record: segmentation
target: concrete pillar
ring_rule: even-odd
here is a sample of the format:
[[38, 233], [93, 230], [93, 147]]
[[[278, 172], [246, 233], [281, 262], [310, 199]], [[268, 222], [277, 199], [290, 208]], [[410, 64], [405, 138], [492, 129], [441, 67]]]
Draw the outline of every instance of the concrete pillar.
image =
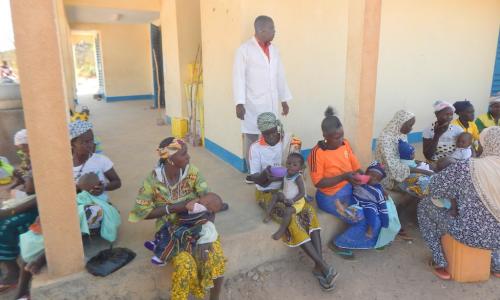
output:
[[373, 135], [373, 122], [375, 107], [377, 72], [380, 27], [381, 5], [381, 0], [350, 0], [348, 12], [348, 33], [346, 79], [344, 128], [347, 136], [351, 142], [358, 157], [365, 167], [371, 159], [371, 146]]
[[39, 211], [43, 229], [49, 273], [52, 278], [74, 273], [83, 269], [83, 249], [76, 207], [76, 198], [72, 172], [72, 161], [67, 122], [68, 108], [66, 97], [65, 75], [63, 69], [62, 49], [68, 45], [62, 45], [61, 28], [66, 25], [62, 0], [12, 0], [11, 5], [22, 97], [26, 124], [29, 135], [29, 142]]

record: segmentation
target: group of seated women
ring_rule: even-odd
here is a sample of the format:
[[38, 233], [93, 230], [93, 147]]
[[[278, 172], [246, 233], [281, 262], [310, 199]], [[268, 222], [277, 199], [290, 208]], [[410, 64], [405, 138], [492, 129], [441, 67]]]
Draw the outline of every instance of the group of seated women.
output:
[[[441, 100], [434, 104], [436, 122], [423, 131], [423, 161], [415, 160], [415, 148], [407, 140], [416, 121], [414, 113], [402, 110], [397, 112], [378, 137], [374, 161], [367, 166], [362, 166], [344, 135], [343, 125], [332, 108], [328, 108], [321, 123], [322, 138], [313, 148], [307, 159], [302, 156], [300, 139], [286, 132], [274, 113], [259, 114], [257, 121], [261, 137], [250, 147], [249, 160], [250, 176], [256, 187], [255, 196], [257, 203], [265, 210], [265, 221], [272, 219], [281, 224], [272, 238], [281, 239], [288, 247], [299, 247], [315, 262], [311, 272], [323, 291], [334, 291], [339, 274], [334, 266], [324, 259], [316, 207], [348, 223], [347, 229], [327, 243], [329, 248], [344, 259], [354, 259], [354, 249], [383, 249], [399, 234], [404, 238], [410, 238], [401, 228], [395, 205], [388, 191], [406, 192], [419, 199], [418, 218], [421, 234], [432, 252], [431, 270], [442, 279], [451, 279], [446, 270], [447, 263], [441, 244], [441, 237], [447, 233], [460, 242], [470, 246], [492, 250], [492, 273], [498, 277], [500, 273], [500, 192], [498, 185], [500, 174], [500, 98], [491, 98], [487, 113], [474, 120], [474, 107], [469, 101], [460, 101], [452, 105]], [[158, 161], [141, 186], [133, 208], [128, 217], [130, 223], [155, 218], [155, 235], [145, 239], [145, 247], [153, 252], [151, 262], [158, 267], [170, 262], [173, 266], [171, 299], [187, 300], [190, 294], [202, 298], [207, 294], [213, 299], [219, 299], [226, 263], [215, 221], [215, 214], [228, 208], [216, 194], [210, 193], [207, 183], [197, 168], [191, 164], [187, 144], [171, 136], [161, 141], [157, 149]], [[89, 234], [98, 230], [103, 238], [114, 241], [120, 224], [118, 211], [108, 202], [107, 192], [120, 188], [121, 181], [109, 157], [95, 153], [95, 139], [91, 124], [86, 120], [75, 120], [69, 124], [73, 162], [73, 169], [82, 234]], [[5, 270], [0, 281], [0, 292], [19, 286], [18, 298], [29, 298], [29, 281], [45, 262], [41, 229], [44, 220], [39, 220], [35, 198], [11, 210], [0, 210], [0, 258]], [[22, 163], [13, 174], [12, 194], [35, 195], [26, 129], [16, 134], [15, 141]], [[316, 206], [306, 192], [305, 179], [308, 174], [316, 189]], [[15, 261], [20, 254], [24, 264], [20, 269]], [[306, 160], [310, 171], [304, 174]], [[453, 120], [454, 112], [459, 117]]]
[[[423, 131], [423, 162], [415, 159], [415, 148], [407, 141], [416, 121], [414, 113], [402, 110], [397, 112], [378, 137], [374, 161], [363, 169], [344, 134], [342, 123], [331, 108], [327, 109], [321, 127], [323, 137], [312, 150], [307, 160], [310, 178], [316, 189], [315, 201], [319, 209], [335, 216], [348, 224], [347, 229], [333, 238], [327, 246], [344, 259], [354, 259], [353, 249], [380, 249], [387, 245], [398, 235], [403, 239], [412, 239], [401, 227], [395, 206], [388, 192], [393, 191], [408, 193], [418, 201], [418, 220], [422, 236], [432, 252], [432, 259], [429, 263], [433, 273], [443, 280], [451, 279], [446, 269], [447, 264], [441, 245], [441, 237], [448, 233], [458, 241], [470, 246], [492, 250], [492, 272], [495, 277], [500, 277], [500, 191], [496, 182], [500, 175], [500, 97], [491, 97], [488, 112], [474, 119], [474, 106], [468, 101], [458, 101], [452, 105], [444, 101], [438, 101], [434, 104], [435, 122]], [[303, 179], [296, 175], [300, 160], [291, 159], [290, 152], [297, 151], [298, 138], [285, 133], [282, 125], [272, 113], [264, 113], [258, 116], [258, 127], [261, 132], [261, 138], [251, 146], [249, 155], [250, 179], [256, 183], [256, 200], [261, 207], [286, 230], [276, 232], [272, 238], [281, 237], [282, 241], [290, 247], [300, 246], [315, 263], [313, 273], [322, 289], [328, 291], [334, 289], [338, 275], [334, 267], [323, 259], [321, 248], [320, 227], [314, 205], [308, 201], [303, 202]], [[455, 112], [459, 118], [452, 119]], [[280, 173], [280, 167], [287, 169]]]

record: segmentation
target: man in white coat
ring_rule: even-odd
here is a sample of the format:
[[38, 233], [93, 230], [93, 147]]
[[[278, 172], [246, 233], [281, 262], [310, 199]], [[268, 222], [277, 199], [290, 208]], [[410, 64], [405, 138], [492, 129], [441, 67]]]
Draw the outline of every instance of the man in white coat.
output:
[[277, 49], [271, 43], [275, 35], [275, 29], [273, 20], [267, 16], [260, 16], [255, 19], [254, 26], [256, 35], [240, 46], [236, 53], [233, 69], [233, 88], [234, 98], [236, 105], [236, 116], [242, 120], [241, 125], [244, 141], [244, 156], [248, 167], [248, 157], [250, 145], [258, 139], [259, 133], [257, 126], [257, 118], [259, 114], [266, 112], [271, 112], [279, 117], [279, 104], [281, 101], [282, 114], [287, 115], [289, 111], [287, 101], [291, 101], [292, 97], [285, 78], [284, 69]]

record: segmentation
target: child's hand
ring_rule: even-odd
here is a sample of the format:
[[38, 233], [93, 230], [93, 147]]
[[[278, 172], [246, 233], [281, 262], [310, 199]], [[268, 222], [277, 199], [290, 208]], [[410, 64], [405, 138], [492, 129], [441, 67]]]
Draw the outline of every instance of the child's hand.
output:
[[201, 260], [205, 262], [207, 260], [212, 249], [212, 243], [206, 243], [208, 244], [203, 244], [197, 245], [198, 252], [198, 256]]
[[286, 199], [285, 197], [284, 202], [286, 206], [291, 206], [295, 203], [291, 200], [293, 199]]
[[192, 200], [187, 203], [185, 207], [188, 211], [192, 211], [194, 208], [195, 203], [197, 203], [197, 202], [196, 198], [195, 200]]

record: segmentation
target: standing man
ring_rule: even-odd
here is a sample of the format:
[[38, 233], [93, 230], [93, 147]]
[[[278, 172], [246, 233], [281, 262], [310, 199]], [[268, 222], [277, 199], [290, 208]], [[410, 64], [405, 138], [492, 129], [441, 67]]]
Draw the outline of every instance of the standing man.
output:
[[273, 20], [267, 16], [258, 16], [254, 22], [255, 36], [250, 39], [240, 46], [236, 54], [233, 69], [233, 92], [236, 105], [236, 115], [241, 121], [241, 128], [244, 140], [244, 157], [248, 168], [248, 158], [250, 145], [258, 140], [259, 132], [257, 125], [257, 116], [262, 113], [267, 112], [271, 112], [278, 116], [279, 114], [279, 104], [281, 101], [282, 115], [287, 115], [289, 111], [289, 107], [287, 103], [292, 97], [285, 78], [284, 69], [278, 51], [271, 43], [275, 35], [275, 29]]

